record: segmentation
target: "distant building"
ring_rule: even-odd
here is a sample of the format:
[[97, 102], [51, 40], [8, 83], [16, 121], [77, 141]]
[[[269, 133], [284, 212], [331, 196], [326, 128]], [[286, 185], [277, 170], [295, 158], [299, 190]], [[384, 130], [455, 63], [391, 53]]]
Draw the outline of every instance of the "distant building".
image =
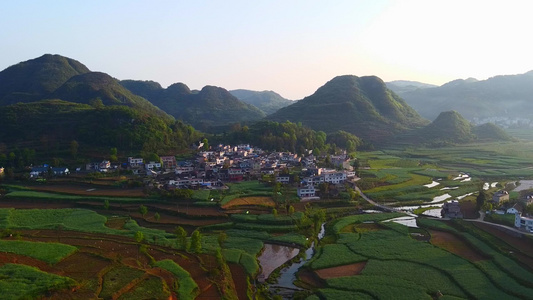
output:
[[297, 195], [302, 198], [303, 197], [315, 197], [316, 195], [316, 191], [314, 186], [310, 185], [306, 187], [301, 187], [297, 189]]
[[128, 165], [131, 167], [142, 167], [143, 163], [143, 158], [138, 158], [128, 157]]
[[492, 198], [492, 202], [496, 204], [501, 204], [501, 203], [509, 201], [509, 194], [508, 192], [504, 190], [500, 190], [494, 194]]
[[454, 200], [453, 201], [444, 203], [444, 204], [441, 211], [441, 215], [446, 218], [463, 218], [463, 215], [460, 210], [460, 206], [458, 201]]
[[160, 158], [162, 162], [162, 165], [164, 169], [175, 169], [177, 166], [177, 162], [175, 156], [161, 156]]

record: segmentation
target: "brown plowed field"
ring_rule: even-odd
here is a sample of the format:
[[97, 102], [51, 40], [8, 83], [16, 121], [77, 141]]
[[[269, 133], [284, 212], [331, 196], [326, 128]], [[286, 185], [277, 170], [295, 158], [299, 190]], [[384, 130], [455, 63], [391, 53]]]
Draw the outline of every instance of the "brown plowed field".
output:
[[475, 226], [487, 232], [517, 249], [521, 252], [513, 251], [515, 249], [510, 249], [508, 250], [514, 253], [509, 254], [514, 257], [519, 261], [529, 267], [529, 269], [533, 271], [533, 240], [529, 239], [512, 236], [503, 232], [499, 230], [493, 226], [487, 224], [476, 222], [472, 222]]
[[475, 251], [465, 242], [453, 234], [446, 232], [433, 230], [429, 230], [431, 237], [430, 242], [434, 245], [457, 255], [473, 262], [478, 261], [484, 260], [488, 259]]
[[328, 279], [349, 276], [357, 275], [366, 267], [366, 262], [360, 262], [362, 263], [357, 263], [329, 268], [318, 270], [315, 271], [320, 278], [324, 279]]

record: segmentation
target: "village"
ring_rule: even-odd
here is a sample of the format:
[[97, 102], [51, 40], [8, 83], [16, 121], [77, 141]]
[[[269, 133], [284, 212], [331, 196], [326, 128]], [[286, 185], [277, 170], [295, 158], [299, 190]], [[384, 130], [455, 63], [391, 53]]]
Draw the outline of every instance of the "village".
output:
[[[338, 186], [349, 184], [354, 187], [358, 178], [351, 164], [351, 160], [344, 151], [339, 155], [330, 155], [322, 157], [331, 168], [317, 167], [317, 159], [310, 150], [307, 156], [301, 156], [288, 152], [268, 152], [245, 143], [237, 146], [225, 145], [219, 145], [206, 150], [201, 143], [194, 158], [178, 161], [175, 156], [161, 156], [157, 161], [146, 161], [140, 157], [128, 157], [127, 162], [119, 163], [112, 163], [108, 160], [88, 163], [83, 167], [76, 168], [75, 173], [104, 173], [121, 172], [136, 175], [143, 179], [144, 184], [150, 189], [166, 190], [185, 189], [195, 190], [206, 189], [227, 189], [226, 183], [254, 180], [266, 180], [296, 187], [298, 197], [304, 200], [319, 199], [319, 185], [324, 184]], [[64, 176], [72, 173], [67, 167], [53, 167], [44, 165], [31, 168], [30, 178], [37, 180], [49, 176]]]

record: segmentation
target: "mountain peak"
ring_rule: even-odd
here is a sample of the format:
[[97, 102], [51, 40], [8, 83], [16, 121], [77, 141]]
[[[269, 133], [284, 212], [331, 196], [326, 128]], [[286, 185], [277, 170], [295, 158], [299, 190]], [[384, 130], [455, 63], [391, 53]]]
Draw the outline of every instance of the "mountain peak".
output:
[[22, 62], [7, 68], [0, 73], [0, 105], [7, 105], [18, 102], [31, 102], [42, 98], [48, 94], [54, 91], [72, 77], [78, 75], [91, 72], [86, 66], [75, 60], [59, 55], [46, 54], [37, 58]]
[[329, 133], [342, 130], [371, 141], [382, 141], [397, 132], [422, 125], [426, 123], [422, 118], [399, 97], [387, 88], [384, 83], [379, 77], [373, 76], [358, 77], [353, 75], [342, 75], [334, 78], [322, 86], [313, 94], [296, 103], [282, 109], [267, 118], [274, 121], [283, 121], [300, 122], [316, 130], [322, 130]]

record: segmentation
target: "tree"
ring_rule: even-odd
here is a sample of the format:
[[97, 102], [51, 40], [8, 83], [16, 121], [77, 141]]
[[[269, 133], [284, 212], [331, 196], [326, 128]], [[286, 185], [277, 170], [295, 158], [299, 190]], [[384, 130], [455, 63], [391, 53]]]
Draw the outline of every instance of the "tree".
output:
[[157, 211], [154, 215], [154, 219], [157, 221], [161, 220], [160, 219], [160, 215]]
[[320, 196], [323, 197], [327, 197], [325, 198], [329, 199], [329, 183], [325, 182], [319, 184]]
[[218, 243], [221, 248], [223, 244], [227, 239], [228, 238], [226, 233], [225, 232], [221, 232], [218, 236]]
[[106, 199], [104, 202], [104, 207], [107, 211], [109, 209], [110, 205], [109, 200]]
[[177, 239], [176, 241], [178, 249], [182, 249], [182, 250], [187, 248], [187, 239], [186, 241], [187, 233], [183, 227], [179, 226], [177, 228], [176, 226], [175, 232]]
[[209, 145], [208, 140], [209, 139], [205, 138], [202, 140], [203, 146], [203, 150], [205, 151], [209, 150]]
[[118, 161], [118, 153], [117, 155], [118, 151], [117, 148], [114, 147], [110, 149], [110, 160], [111, 162], [115, 162]]
[[276, 217], [278, 216], [278, 212], [276, 208], [273, 208], [272, 211], [273, 216]]
[[486, 193], [482, 190], [480, 190], [478, 195], [476, 199], [476, 206], [478, 210], [481, 208], [486, 201], [487, 197]]
[[290, 205], [289, 208], [288, 213], [290, 214], [288, 215], [293, 215], [295, 211], [295, 210], [294, 206]]
[[144, 218], [148, 211], [148, 208], [146, 206], [142, 205], [139, 206], [139, 211], [141, 214], [143, 218]]
[[73, 158], [76, 158], [77, 156], [79, 145], [77, 141], [76, 140], [72, 140], [70, 144], [70, 151]]
[[144, 240], [144, 236], [143, 232], [139, 231], [137, 231], [134, 236], [135, 240], [139, 243], [143, 241]]
[[196, 230], [191, 234], [190, 251], [190, 252], [197, 253], [201, 253], [202, 251], [202, 245], [201, 243], [202, 237], [199, 231], [197, 230]]

